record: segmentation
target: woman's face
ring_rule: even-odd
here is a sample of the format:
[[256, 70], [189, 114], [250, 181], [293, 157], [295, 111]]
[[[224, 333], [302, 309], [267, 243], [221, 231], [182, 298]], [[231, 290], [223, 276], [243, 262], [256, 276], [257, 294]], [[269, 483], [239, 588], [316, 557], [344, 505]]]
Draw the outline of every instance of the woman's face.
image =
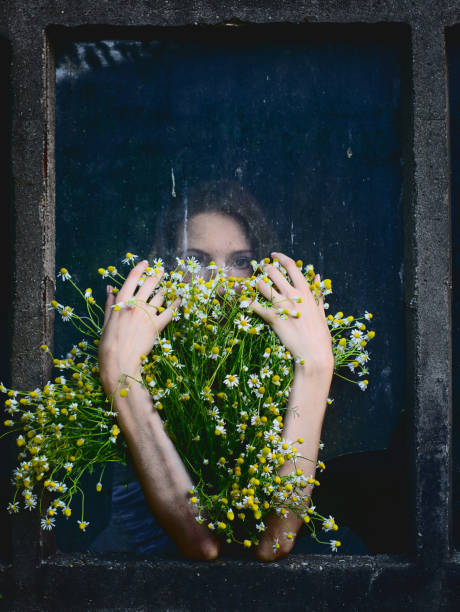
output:
[[[194, 215], [188, 222], [187, 229], [187, 243], [185, 247], [185, 253], [186, 257], [195, 256], [203, 266], [207, 266], [210, 261], [214, 261], [218, 268], [226, 268], [228, 276], [247, 277], [253, 273], [249, 262], [255, 257], [251, 246], [241, 226], [238, 221], [227, 215], [216, 212], [205, 212]], [[184, 251], [184, 242], [183, 232], [180, 233], [178, 246], [180, 251]], [[204, 271], [203, 276], [210, 276], [209, 270]]]

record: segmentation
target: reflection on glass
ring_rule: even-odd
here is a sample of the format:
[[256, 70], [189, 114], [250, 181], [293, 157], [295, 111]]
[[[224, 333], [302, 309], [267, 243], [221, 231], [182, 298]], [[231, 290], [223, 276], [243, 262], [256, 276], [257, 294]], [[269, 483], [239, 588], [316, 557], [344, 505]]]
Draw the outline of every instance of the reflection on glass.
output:
[[[367, 451], [376, 455], [388, 447], [403, 408], [403, 373], [402, 244], [400, 143], [401, 65], [399, 45], [380, 42], [319, 42], [292, 40], [261, 43], [152, 41], [103, 41], [96, 43], [74, 43], [58, 50], [56, 155], [57, 175], [57, 266], [66, 265], [80, 285], [92, 284], [98, 267], [118, 263], [127, 249], [143, 256], [161, 256], [170, 266], [176, 254], [195, 256], [205, 264], [212, 260], [238, 277], [249, 273], [248, 260], [262, 258], [275, 249], [312, 263], [323, 277], [331, 277], [338, 303], [347, 315], [368, 310], [375, 313], [376, 338], [372, 347], [370, 389], [364, 394], [336, 381], [331, 391], [334, 403], [329, 407], [323, 432], [326, 458]], [[110, 548], [139, 550], [165, 538], [147, 512], [142, 519], [142, 494], [130, 466], [106, 471], [104, 508], [93, 516], [93, 530], [82, 536], [61, 524], [57, 542], [63, 550]], [[61, 325], [56, 330], [56, 353], [65, 352], [78, 338]], [[88, 483], [88, 513], [98, 499]], [[135, 512], [131, 531], [124, 529], [126, 513]], [[96, 295], [103, 302], [104, 285]], [[328, 300], [334, 314], [333, 296]], [[375, 470], [364, 484], [376, 477]], [[69, 288], [60, 286], [60, 296]]]

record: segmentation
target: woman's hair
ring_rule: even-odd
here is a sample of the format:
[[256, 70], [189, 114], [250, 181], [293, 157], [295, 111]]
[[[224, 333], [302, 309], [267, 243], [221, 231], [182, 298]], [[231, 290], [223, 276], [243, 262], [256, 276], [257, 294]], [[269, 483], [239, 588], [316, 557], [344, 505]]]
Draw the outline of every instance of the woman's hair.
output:
[[229, 216], [239, 224], [250, 244], [255, 259], [259, 260], [268, 255], [276, 246], [276, 237], [273, 227], [267, 220], [257, 200], [239, 183], [229, 180], [202, 182], [182, 194], [177, 194], [177, 198], [171, 198], [171, 203], [163, 209], [157, 223], [153, 248], [150, 257], [162, 257], [167, 267], [171, 269], [175, 264], [175, 256], [184, 255], [178, 252], [178, 239], [186, 221], [201, 213], [217, 213]]

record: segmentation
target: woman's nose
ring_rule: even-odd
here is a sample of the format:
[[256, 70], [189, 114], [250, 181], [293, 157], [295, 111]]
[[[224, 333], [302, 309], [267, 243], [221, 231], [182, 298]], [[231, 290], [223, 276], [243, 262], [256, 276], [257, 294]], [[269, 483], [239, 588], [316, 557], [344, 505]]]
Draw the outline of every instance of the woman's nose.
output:
[[226, 262], [224, 258], [222, 257], [216, 257], [214, 260], [214, 261], [218, 268], [224, 268], [226, 264]]

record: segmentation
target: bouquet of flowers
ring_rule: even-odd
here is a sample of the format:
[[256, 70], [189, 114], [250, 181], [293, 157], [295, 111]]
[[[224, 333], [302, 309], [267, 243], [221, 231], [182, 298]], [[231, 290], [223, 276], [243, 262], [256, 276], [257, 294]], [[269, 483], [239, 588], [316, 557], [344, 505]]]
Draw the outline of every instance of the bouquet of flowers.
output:
[[[173, 309], [172, 320], [158, 337], [150, 354], [141, 356], [141, 383], [148, 391], [168, 433], [196, 485], [189, 491], [189, 502], [196, 507], [196, 520], [223, 535], [228, 542], [237, 542], [247, 547], [257, 543], [269, 512], [284, 516], [293, 511], [320, 542], [319, 532], [339, 529], [333, 517], [322, 516], [311, 503], [311, 492], [319, 483], [313, 473], [324, 470], [324, 463], [303, 457], [296, 446], [304, 440], [283, 440], [283, 429], [295, 362], [302, 363], [302, 357], [290, 354], [271, 327], [249, 309], [254, 300], [274, 308], [280, 318], [301, 314], [260, 294], [257, 288], [259, 280], [272, 284], [261, 266], [271, 261], [252, 262], [253, 274], [250, 278], [234, 278], [211, 262], [208, 268], [209, 281], [202, 277], [197, 259], [177, 259], [177, 267], [167, 274], [160, 258], [146, 268], [139, 285], [150, 275], [163, 275], [157, 289], [164, 291], [166, 308], [180, 298], [180, 306]], [[61, 280], [72, 284], [83, 300], [87, 311], [79, 315], [74, 308], [53, 300], [49, 306], [66, 322], [71, 321], [84, 336], [63, 359], [54, 358], [47, 346], [40, 347], [51, 357], [57, 376], [41, 389], [22, 391], [0, 387], [8, 396], [4, 406], [9, 416], [3, 423], [17, 436], [18, 464], [13, 473], [14, 497], [7, 507], [10, 513], [39, 506], [42, 529], [53, 529], [58, 512], [69, 518], [73, 496], [82, 492], [80, 481], [86, 471], [98, 473], [96, 488], [100, 492], [103, 471], [110, 460], [126, 463], [128, 449], [118, 426], [112, 397], [106, 397], [99, 377], [98, 348], [104, 311], [96, 301], [91, 289], [80, 290], [65, 267], [59, 273]], [[367, 342], [376, 335], [365, 326], [373, 314], [366, 312], [362, 317], [344, 316], [342, 312], [327, 316], [332, 342], [335, 375], [351, 381], [364, 391], [367, 387]], [[331, 280], [315, 281], [314, 267], [296, 262], [316, 299], [332, 293]], [[110, 278], [116, 294], [126, 278], [113, 265], [97, 270], [102, 278]], [[148, 307], [135, 298], [113, 304], [114, 310]], [[294, 467], [290, 475], [278, 476], [278, 468], [289, 460]], [[129, 381], [124, 377], [115, 393], [125, 396], [129, 393]], [[48, 507], [42, 507], [45, 489], [56, 495]], [[88, 525], [82, 503], [78, 527], [84, 531]], [[128, 252], [122, 263], [134, 265], [136, 256]], [[289, 280], [287, 273], [276, 259], [271, 263]], [[326, 543], [335, 551], [341, 542], [332, 539]], [[343, 375], [347, 369], [359, 377], [353, 381]]]

